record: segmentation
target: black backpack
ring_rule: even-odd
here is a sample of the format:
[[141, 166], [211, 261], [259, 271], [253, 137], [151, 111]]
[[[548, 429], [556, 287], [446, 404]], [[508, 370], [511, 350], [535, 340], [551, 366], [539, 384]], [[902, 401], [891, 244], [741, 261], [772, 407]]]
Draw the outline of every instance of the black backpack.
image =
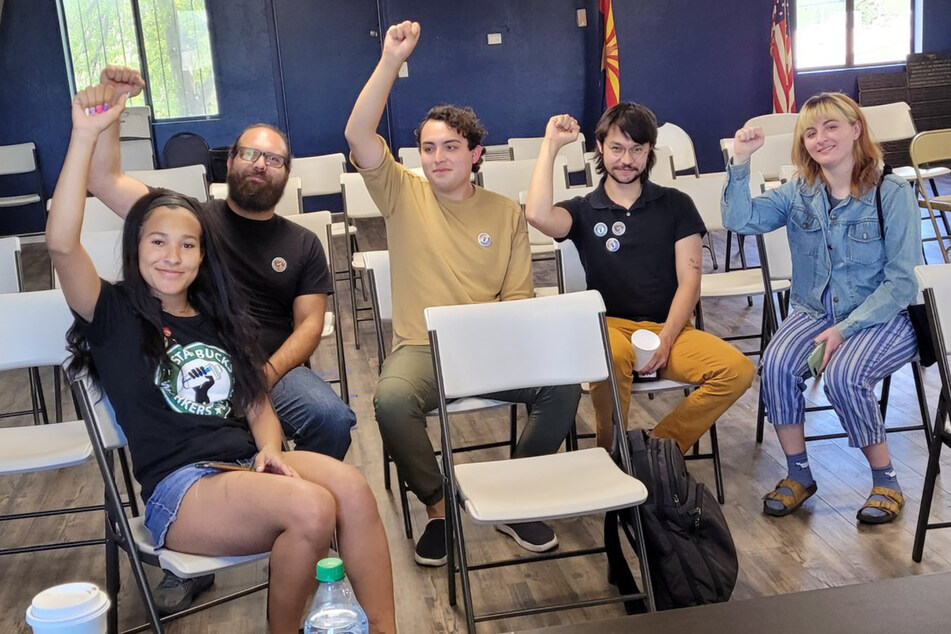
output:
[[[726, 601], [730, 598], [737, 578], [738, 566], [736, 551], [729, 528], [714, 495], [688, 473], [679, 445], [674, 440], [648, 437], [642, 430], [632, 430], [627, 434], [635, 477], [642, 481], [648, 490], [648, 498], [640, 507], [647, 555], [656, 608], [662, 610]], [[619, 523], [632, 544], [635, 540], [632, 508], [608, 513], [605, 520], [605, 542], [609, 566], [609, 580], [623, 594], [639, 592], [621, 548], [618, 530]], [[628, 614], [647, 612], [646, 601], [626, 601], [625, 607]]]

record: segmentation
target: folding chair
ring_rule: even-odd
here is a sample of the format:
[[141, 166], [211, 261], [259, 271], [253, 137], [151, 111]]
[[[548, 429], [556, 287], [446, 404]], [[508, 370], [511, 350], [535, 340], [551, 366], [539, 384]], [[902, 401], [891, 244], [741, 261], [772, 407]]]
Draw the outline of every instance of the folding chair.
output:
[[[483, 164], [476, 176], [479, 183], [486, 190], [498, 193], [518, 202], [520, 191], [528, 191], [537, 158], [521, 160], [488, 162]], [[568, 187], [567, 172], [567, 160], [560, 155], [555, 158], [553, 183], [555, 187], [561, 186]]]
[[[385, 343], [384, 322], [391, 322], [393, 313], [390, 277], [389, 255], [387, 251], [364, 252], [373, 311], [373, 317], [376, 328], [378, 353], [378, 373], [381, 369], [389, 348]], [[462, 398], [451, 402], [448, 407], [451, 414], [470, 413], [505, 406], [510, 407], [510, 440], [492, 442], [455, 448], [455, 452], [476, 450], [507, 446], [511, 457], [517, 443], [517, 405], [487, 398]], [[409, 510], [407, 491], [404, 479], [397, 473], [400, 499], [404, 522], [404, 526], [407, 538], [412, 538], [413, 533]], [[386, 490], [391, 490], [390, 456], [384, 446], [384, 482]], [[435, 409], [427, 415], [431, 417], [438, 415]]]
[[[519, 138], [508, 138], [507, 143], [511, 151], [511, 159], [515, 161], [526, 160], [534, 160], [538, 158], [544, 137], [523, 137]], [[558, 157], [563, 157], [565, 160], [567, 172], [579, 172], [585, 170], [585, 161], [584, 136], [579, 134], [578, 138], [573, 142], [565, 145], [559, 150]]]
[[[321, 335], [322, 340], [332, 335], [335, 339], [338, 373], [338, 378], [329, 380], [328, 383], [338, 383], [341, 399], [349, 405], [349, 394], [347, 376], [345, 352], [339, 318], [339, 307], [336, 291], [331, 294], [331, 311], [325, 312], [324, 326]], [[287, 216], [287, 219], [308, 229], [316, 235], [320, 241], [327, 259], [328, 270], [332, 273], [334, 265], [332, 246], [332, 223], [331, 211], [319, 211]]]
[[120, 121], [120, 156], [122, 171], [139, 170], [155, 170], [155, 154], [153, 146], [151, 115], [151, 110], [149, 106], [129, 106], [123, 111]]
[[[702, 303], [704, 299], [746, 297], [751, 305], [752, 296], [762, 296], [765, 304], [769, 303], [771, 295], [767, 294], [760, 272], [755, 269], [730, 270], [720, 273], [703, 275], [701, 279], [701, 299], [697, 308], [697, 327], [704, 330]], [[708, 231], [725, 229], [722, 224], [721, 205], [723, 182], [720, 178], [680, 178], [673, 185], [691, 197]], [[765, 346], [768, 335], [768, 325], [764, 309], [760, 333], [734, 335], [723, 337], [724, 341], [737, 341], [747, 339], [759, 339], [759, 349], [752, 351], [743, 351], [748, 355], [760, 355]], [[762, 181], [758, 174], [750, 182], [751, 195], [757, 195]], [[789, 288], [789, 281], [777, 281], [772, 292], [782, 292]]]
[[[303, 157], [294, 157], [291, 166], [290, 176], [301, 178], [302, 197], [337, 195], [342, 194], [341, 176], [346, 173], [346, 157], [341, 153]], [[333, 237], [347, 236], [350, 240], [355, 240], [357, 229], [354, 225], [340, 221], [332, 223]], [[334, 275], [337, 276], [349, 270], [349, 268], [341, 271], [334, 271]]]
[[951, 375], [948, 344], [951, 340], [951, 264], [917, 266], [915, 270], [919, 285], [924, 297], [931, 335], [934, 341], [941, 386], [932, 439], [929, 448], [929, 461], [926, 469], [912, 556], [915, 562], [921, 562], [927, 530], [951, 527], [951, 522], [930, 522], [930, 518], [936, 480], [939, 470], [939, 462], [942, 445], [951, 446]]
[[[792, 278], [792, 259], [785, 226], [771, 232], [757, 236], [757, 244], [759, 252], [763, 285], [767, 290], [766, 297], [772, 298], [777, 289], [788, 289]], [[915, 359], [911, 365], [922, 423], [917, 425], [886, 427], [886, 433], [923, 430], [928, 444], [932, 439], [933, 435], [930, 427], [927, 404], [920, 364]], [[764, 351], [772, 336], [779, 329], [780, 317], [785, 320], [788, 310], [788, 292], [783, 292], [779, 300], [779, 318], [777, 314], [777, 309], [771, 300], [764, 303], [764, 315], [767, 321], [767, 334], [763, 346]], [[762, 444], [766, 417], [765, 405], [761, 393], [758, 402], [756, 433], [756, 442]], [[882, 380], [881, 396], [879, 400], [880, 411], [884, 421], [886, 415], [891, 381], [891, 375]], [[805, 441], [845, 438], [847, 434], [843, 432], [807, 435]], [[831, 405], [806, 407], [806, 412], [827, 411], [832, 409]]]
[[[68, 356], [65, 336], [74, 319], [60, 290], [47, 290], [43, 291], [0, 294], [0, 367], [0, 371], [62, 364]], [[82, 464], [92, 455], [92, 449], [81, 420], [0, 428], [0, 477], [56, 469]], [[81, 540], [0, 549], [0, 555], [31, 553], [64, 548], [102, 544], [103, 539]], [[101, 510], [101, 506], [77, 507], [0, 515], [0, 522]], [[42, 391], [38, 388], [33, 397], [34, 409], [42, 404]]]
[[[581, 292], [587, 289], [586, 277], [577, 249], [571, 240], [556, 242], [556, 266], [559, 294]], [[709, 430], [711, 448], [709, 452], [701, 452], [699, 441], [694, 445], [690, 453], [684, 456], [686, 460], [696, 460], [709, 459], [713, 461], [717, 499], [720, 504], [725, 503], [722, 469], [715, 423]], [[646, 394], [650, 400], [658, 393], [680, 390], [686, 396], [699, 386], [695, 384], [663, 379], [650, 382], [633, 382], [631, 388], [632, 395]], [[594, 438], [595, 433], [579, 434], [573, 431], [568, 444], [577, 449], [577, 438]]]
[[[638, 506], [647, 499], [647, 489], [633, 475], [627, 442], [617, 442], [622, 466], [616, 465], [602, 447], [543, 456], [455, 465], [448, 407], [449, 400], [509, 389], [607, 380], [614, 384], [613, 368], [608, 341], [603, 302], [596, 291], [588, 291], [540, 298], [484, 304], [427, 308], [424, 312], [431, 343], [439, 396], [442, 455], [447, 505], [447, 544], [450, 605], [455, 605], [456, 548], [468, 632], [475, 632], [475, 622], [644, 598], [650, 611], [655, 609]], [[645, 593], [641, 593], [480, 614], [474, 613], [469, 576], [470, 571], [604, 552], [601, 547], [470, 565], [461, 521], [463, 510], [477, 524], [515, 523], [577, 517], [633, 506], [637, 551]], [[615, 389], [612, 395], [616, 439], [626, 438]]]
[[[554, 259], [555, 246], [554, 240], [528, 223], [530, 248], [533, 260], [540, 261]], [[589, 186], [569, 187], [556, 182], [553, 187], [553, 205], [578, 197], [586, 196], [596, 189], [596, 186]], [[524, 212], [528, 191], [519, 191], [519, 202]], [[536, 297], [540, 289], [536, 288]]]
[[399, 161], [406, 167], [410, 169], [421, 167], [421, 161], [419, 148], [414, 146], [415, 147], [407, 147], [399, 148], [398, 153]]
[[190, 165], [204, 165], [207, 173], [211, 173], [210, 149], [204, 138], [198, 134], [186, 131], [182, 131], [171, 136], [166, 143], [163, 150], [163, 167], [168, 168], [180, 167]]
[[771, 113], [750, 118], [746, 122], [743, 127], [757, 127], [761, 128], [767, 137], [775, 135], [788, 134], [794, 133], [796, 123], [799, 115], [796, 113]]
[[[340, 175], [340, 182], [343, 194], [344, 224], [350, 226], [353, 219], [381, 218], [382, 214], [371, 197], [362, 176], [357, 173], [349, 173]], [[356, 278], [365, 268], [363, 257], [363, 253], [359, 251], [355, 235], [352, 240], [346, 240], [347, 266], [348, 283], [350, 292], [351, 306], [354, 333], [355, 347], [360, 349], [359, 322], [372, 321], [372, 317], [359, 317], [359, 312], [371, 310], [370, 306], [358, 306], [356, 292]], [[366, 299], [365, 286], [364, 287], [364, 300]]]
[[37, 204], [43, 205], [44, 189], [42, 174], [39, 168], [35, 144], [30, 142], [12, 145], [0, 146], [0, 177], [31, 173], [35, 174], [34, 184], [26, 194], [6, 196], [0, 196], [0, 209], [20, 207]]
[[[916, 136], [917, 132], [912, 115], [911, 108], [906, 102], [895, 102], [886, 104], [871, 106], [862, 106], [861, 110], [865, 117], [872, 139], [879, 143], [900, 142], [907, 142]], [[930, 180], [934, 196], [938, 195], [935, 178], [951, 174], [951, 169], [941, 166], [937, 166], [916, 170], [910, 166], [893, 166], [893, 173], [902, 178], [912, 183], [917, 182], [921, 174], [919, 189], [920, 193], [924, 193], [924, 180]]]
[[691, 138], [684, 129], [671, 122], [667, 122], [658, 127], [657, 146], [666, 146], [671, 149], [673, 157], [674, 172], [693, 171], [695, 175], [700, 175], [696, 157], [694, 145]]
[[91, 450], [95, 455], [105, 489], [106, 529], [105, 533], [106, 555], [106, 590], [111, 600], [108, 622], [108, 632], [118, 633], [119, 549], [124, 550], [128, 556], [136, 583], [147, 613], [148, 623], [125, 631], [123, 634], [143, 631], [150, 628], [157, 634], [162, 634], [165, 623], [252, 593], [267, 588], [268, 584], [264, 582], [162, 618], [158, 614], [143, 564], [158, 566], [182, 578], [191, 578], [215, 573], [238, 566], [266, 559], [269, 553], [237, 557], [211, 557], [182, 553], [164, 548], [156, 548], [142, 517], [128, 518], [124, 510], [114, 475], [113, 460], [115, 454], [126, 447], [126, 439], [107, 397], [85, 377], [71, 377], [71, 384], [82, 414], [87, 444], [91, 441]]
[[[916, 135], [912, 140], [909, 149], [917, 182], [917, 187], [922, 197], [918, 204], [927, 210], [935, 236], [922, 239], [925, 241], [937, 241], [944, 261], [951, 262], [951, 228], [946, 214], [951, 210], [951, 195], [938, 196], [932, 179], [933, 195], [929, 194], [923, 182], [929, 178], [928, 164], [951, 161], [951, 129], [925, 131]], [[937, 221], [939, 215], [943, 223], [944, 235], [940, 231]], [[949, 241], [945, 246], [945, 239]]]
[[204, 165], [188, 165], [188, 166], [156, 170], [141, 170], [125, 171], [127, 175], [150, 187], [168, 189], [194, 198], [200, 202], [205, 202], [209, 199], [208, 192], [208, 186], [206, 178], [206, 169]]

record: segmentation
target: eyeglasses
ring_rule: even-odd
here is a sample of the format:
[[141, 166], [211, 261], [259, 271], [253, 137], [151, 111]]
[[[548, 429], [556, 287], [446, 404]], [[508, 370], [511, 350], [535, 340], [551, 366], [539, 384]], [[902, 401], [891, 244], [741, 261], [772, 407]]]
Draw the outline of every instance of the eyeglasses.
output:
[[282, 168], [286, 164], [287, 158], [281, 155], [269, 152], [263, 152], [255, 148], [243, 147], [238, 147], [235, 153], [238, 157], [247, 162], [254, 163], [263, 155], [265, 165], [274, 168]]
[[649, 146], [641, 145], [636, 145], [630, 148], [625, 148], [619, 145], [613, 145], [608, 147], [608, 151], [616, 158], [620, 158], [627, 154], [631, 154], [632, 158], [639, 159], [649, 152]]

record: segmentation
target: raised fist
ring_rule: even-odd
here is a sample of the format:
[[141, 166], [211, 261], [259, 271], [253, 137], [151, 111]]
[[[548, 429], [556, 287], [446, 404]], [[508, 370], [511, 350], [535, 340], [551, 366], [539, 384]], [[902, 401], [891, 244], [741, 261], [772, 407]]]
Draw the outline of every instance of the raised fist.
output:
[[580, 129], [578, 122], [570, 115], [566, 114], [562, 114], [551, 117], [546, 127], [545, 138], [549, 140], [556, 149], [560, 148], [575, 141], [578, 137]]
[[118, 120], [124, 108], [128, 94], [117, 95], [113, 87], [100, 84], [81, 91], [73, 98], [71, 113], [73, 130], [89, 130], [93, 132], [100, 133]]
[[761, 127], [751, 127], [749, 128], [743, 128], [737, 131], [734, 138], [734, 144], [733, 148], [734, 156], [734, 164], [742, 164], [747, 162], [751, 154], [763, 146], [766, 137]]
[[386, 32], [383, 43], [383, 55], [388, 56], [400, 62], [402, 62], [409, 58], [419, 39], [420, 35], [420, 25], [416, 22], [407, 21], [391, 26]]
[[127, 94], [130, 98], [138, 95], [145, 86], [145, 82], [138, 70], [127, 67], [111, 65], [104, 68], [100, 75], [100, 84], [112, 87], [117, 95]]

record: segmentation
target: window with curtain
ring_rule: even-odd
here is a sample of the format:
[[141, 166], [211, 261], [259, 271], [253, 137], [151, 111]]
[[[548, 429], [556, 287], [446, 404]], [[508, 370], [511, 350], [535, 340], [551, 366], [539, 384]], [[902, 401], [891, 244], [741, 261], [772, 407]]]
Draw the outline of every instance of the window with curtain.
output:
[[[148, 72], [149, 105], [156, 120], [211, 116], [219, 113], [205, 0], [60, 0], [63, 31], [69, 54], [70, 76], [74, 89], [96, 84], [101, 70], [105, 65], [116, 64], [133, 67]], [[144, 94], [129, 103], [135, 105], [146, 104]]]

